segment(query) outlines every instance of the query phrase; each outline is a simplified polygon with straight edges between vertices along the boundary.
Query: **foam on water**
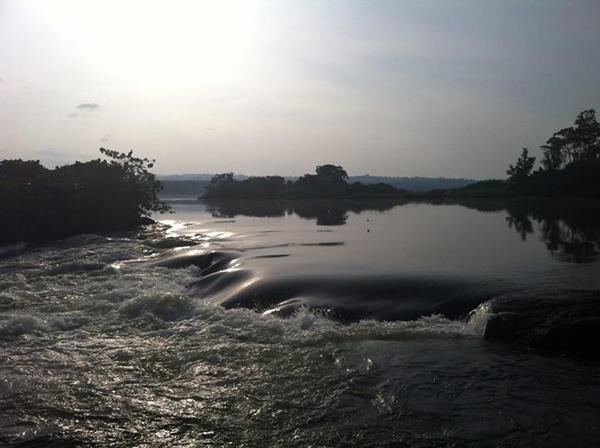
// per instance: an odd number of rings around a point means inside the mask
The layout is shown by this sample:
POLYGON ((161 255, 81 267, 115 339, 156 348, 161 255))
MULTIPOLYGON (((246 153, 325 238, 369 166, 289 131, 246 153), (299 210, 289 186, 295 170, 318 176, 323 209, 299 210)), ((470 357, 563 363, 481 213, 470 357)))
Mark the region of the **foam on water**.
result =
POLYGON ((53 316, 49 317, 45 316, 21 314, 10 314, 8 315, 0 315, 0 337, 5 336, 17 336, 23 334, 33 334, 42 332, 61 331, 67 331, 75 329, 87 324, 92 320, 88 317, 82 316, 53 316))
POLYGON ((470 313, 467 319, 467 326, 472 334, 482 337, 484 336, 487 324, 489 320, 493 314, 490 300, 481 304, 474 310, 470 313))
POLYGON ((149 313, 165 321, 176 321, 188 318, 193 315, 196 309, 196 304, 188 297, 177 295, 167 294, 165 295, 149 295, 141 296, 128 300, 120 306, 119 310, 122 315, 129 318, 138 317, 145 313, 149 313))

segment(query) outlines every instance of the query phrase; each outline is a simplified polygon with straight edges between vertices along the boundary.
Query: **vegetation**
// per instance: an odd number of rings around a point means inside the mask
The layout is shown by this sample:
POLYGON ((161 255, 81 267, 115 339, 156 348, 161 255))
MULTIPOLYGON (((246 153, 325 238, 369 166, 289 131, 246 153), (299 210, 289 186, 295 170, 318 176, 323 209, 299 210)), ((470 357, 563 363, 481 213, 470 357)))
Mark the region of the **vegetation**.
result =
POLYGON ((594 108, 581 112, 575 120, 575 126, 563 129, 553 135, 542 148, 544 152, 543 167, 549 171, 555 171, 564 168, 573 163, 587 161, 600 160, 600 125, 596 118, 594 108))
MULTIPOLYGON (((416 192, 423 192, 432 190, 453 189, 463 187, 477 182, 477 180, 461 178, 429 177, 400 177, 365 175, 349 175, 347 183, 351 184, 357 182, 364 184, 372 184, 383 183, 391 185, 398 189, 416 192)), ((200 174, 188 174, 166 175, 157 176, 164 188, 159 195, 167 197, 188 196, 198 196, 202 195, 211 179, 215 175, 202 173, 200 174)), ((284 176, 285 181, 296 182, 300 176, 284 176)), ((249 176, 241 174, 237 174, 234 176, 236 180, 246 180, 249 176)))
POLYGON ((594 109, 580 112, 573 126, 557 132, 541 147, 543 154, 541 166, 534 172, 536 157, 530 156, 528 148, 523 148, 519 160, 507 170, 508 180, 485 180, 454 189, 440 189, 417 193, 399 189, 386 183, 370 184, 365 185, 360 182, 348 183, 348 173, 340 166, 332 165, 317 166, 316 174, 305 174, 293 182, 277 176, 265 177, 253 177, 243 180, 236 180, 231 172, 213 177, 203 198, 210 199, 222 198, 237 199, 259 198, 264 199, 410 199, 485 197, 540 196, 561 196, 600 197, 600 124, 597 120, 594 109))
POLYGON ((244 199, 248 198, 267 199, 273 199, 282 197, 287 186, 283 177, 277 176, 253 177, 243 180, 235 180, 232 172, 215 175, 206 187, 206 191, 204 197, 209 198, 244 199))
POLYGON ((100 152, 109 160, 98 159, 83 163, 78 162, 51 170, 45 168, 38 161, 4 160, 0 162, 0 205, 2 212, 0 216, 0 241, 37 240, 48 240, 82 233, 128 229, 147 223, 149 214, 154 211, 164 212, 169 208, 156 197, 162 186, 149 171, 153 166, 154 161, 133 157, 132 152, 124 153, 101 148, 100 152))
POLYGON ((531 174, 535 163, 535 157, 530 157, 527 148, 523 148, 522 153, 515 166, 511 165, 507 171, 508 177, 508 184, 514 188, 518 189, 524 184, 531 174))
POLYGON ((568 197, 600 197, 600 124, 597 120, 594 109, 590 109, 580 113, 576 119, 573 127, 566 128, 557 132, 541 147, 543 155, 541 166, 534 172, 535 158, 530 156, 527 148, 523 148, 521 155, 514 166, 510 165, 507 171, 508 181, 482 181, 459 189, 440 192, 440 196, 449 197, 527 196, 568 197))
POLYGON ((316 167, 316 174, 306 174, 298 178, 295 182, 287 181, 281 176, 252 177, 242 180, 236 180, 233 173, 225 173, 214 176, 206 188, 206 192, 203 196, 204 199, 331 199, 366 199, 397 198, 405 196, 408 192, 383 183, 364 185, 359 182, 348 184, 348 173, 340 166, 328 164, 316 167))
POLYGON ((534 158, 527 158, 526 149, 514 168, 509 169, 509 181, 511 188, 518 192, 533 195, 558 196, 600 196, 600 124, 597 120, 594 109, 590 109, 580 113, 576 119, 573 127, 563 129, 555 133, 541 148, 543 152, 542 166, 535 172, 531 172, 534 162, 534 158))

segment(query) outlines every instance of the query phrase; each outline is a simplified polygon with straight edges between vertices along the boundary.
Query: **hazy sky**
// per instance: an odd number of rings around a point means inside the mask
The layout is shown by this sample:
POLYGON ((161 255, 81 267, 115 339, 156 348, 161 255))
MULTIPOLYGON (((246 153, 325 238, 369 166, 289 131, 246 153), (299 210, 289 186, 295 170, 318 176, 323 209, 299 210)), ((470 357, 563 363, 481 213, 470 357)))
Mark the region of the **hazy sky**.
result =
POLYGON ((157 159, 156 173, 233 172, 253 174, 297 174, 312 171, 317 164, 340 163, 351 174, 410 175, 487 178, 505 176, 506 166, 517 158, 523 145, 536 153, 553 132, 570 125, 581 110, 600 107, 600 0, 258 0, 254 1, 0 0, 0 158, 40 159, 48 166, 99 157, 99 146, 157 159))

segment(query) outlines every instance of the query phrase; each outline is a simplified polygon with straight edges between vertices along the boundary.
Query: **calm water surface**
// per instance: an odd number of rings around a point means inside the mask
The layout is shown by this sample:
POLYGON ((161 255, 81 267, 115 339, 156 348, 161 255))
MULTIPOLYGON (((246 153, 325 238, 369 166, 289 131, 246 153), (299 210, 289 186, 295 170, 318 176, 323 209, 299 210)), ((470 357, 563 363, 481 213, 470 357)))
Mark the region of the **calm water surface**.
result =
POLYGON ((570 289, 600 289, 599 230, 595 205, 536 206, 479 202, 460 205, 313 202, 204 204, 189 200, 172 201, 176 214, 155 217, 164 223, 137 233, 80 236, 41 247, 4 247, 0 264, 0 445, 14 446, 524 446, 598 446, 600 442, 600 370, 596 364, 482 339, 487 316, 466 317, 480 304, 499 295, 570 289))

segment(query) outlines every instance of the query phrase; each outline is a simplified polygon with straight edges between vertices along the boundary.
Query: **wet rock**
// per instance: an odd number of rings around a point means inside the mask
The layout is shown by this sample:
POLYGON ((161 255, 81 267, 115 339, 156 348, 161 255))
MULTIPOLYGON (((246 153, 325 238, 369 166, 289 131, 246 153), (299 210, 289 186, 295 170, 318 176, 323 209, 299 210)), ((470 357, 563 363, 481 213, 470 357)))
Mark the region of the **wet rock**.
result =
POLYGON ((222 252, 206 252, 199 250, 192 250, 190 251, 178 252, 149 261, 145 262, 139 263, 140 266, 148 268, 162 267, 176 269, 192 266, 196 266, 203 270, 203 275, 206 275, 205 271, 217 265, 221 269, 235 259, 234 255, 222 252))
POLYGON ((167 238, 163 239, 156 239, 148 240, 143 243, 148 246, 153 247, 160 249, 169 249, 181 247, 187 247, 194 246, 198 245, 198 242, 193 240, 182 238, 167 238))
POLYGON ((600 361, 600 291, 563 291, 555 293, 529 296, 516 295, 499 297, 485 304, 491 313, 485 331, 485 338, 527 345, 547 352, 580 357, 600 361))
POLYGON ((79 234, 59 241, 55 243, 58 247, 69 248, 77 248, 92 245, 96 245, 107 244, 111 240, 104 236, 96 234, 79 234))

